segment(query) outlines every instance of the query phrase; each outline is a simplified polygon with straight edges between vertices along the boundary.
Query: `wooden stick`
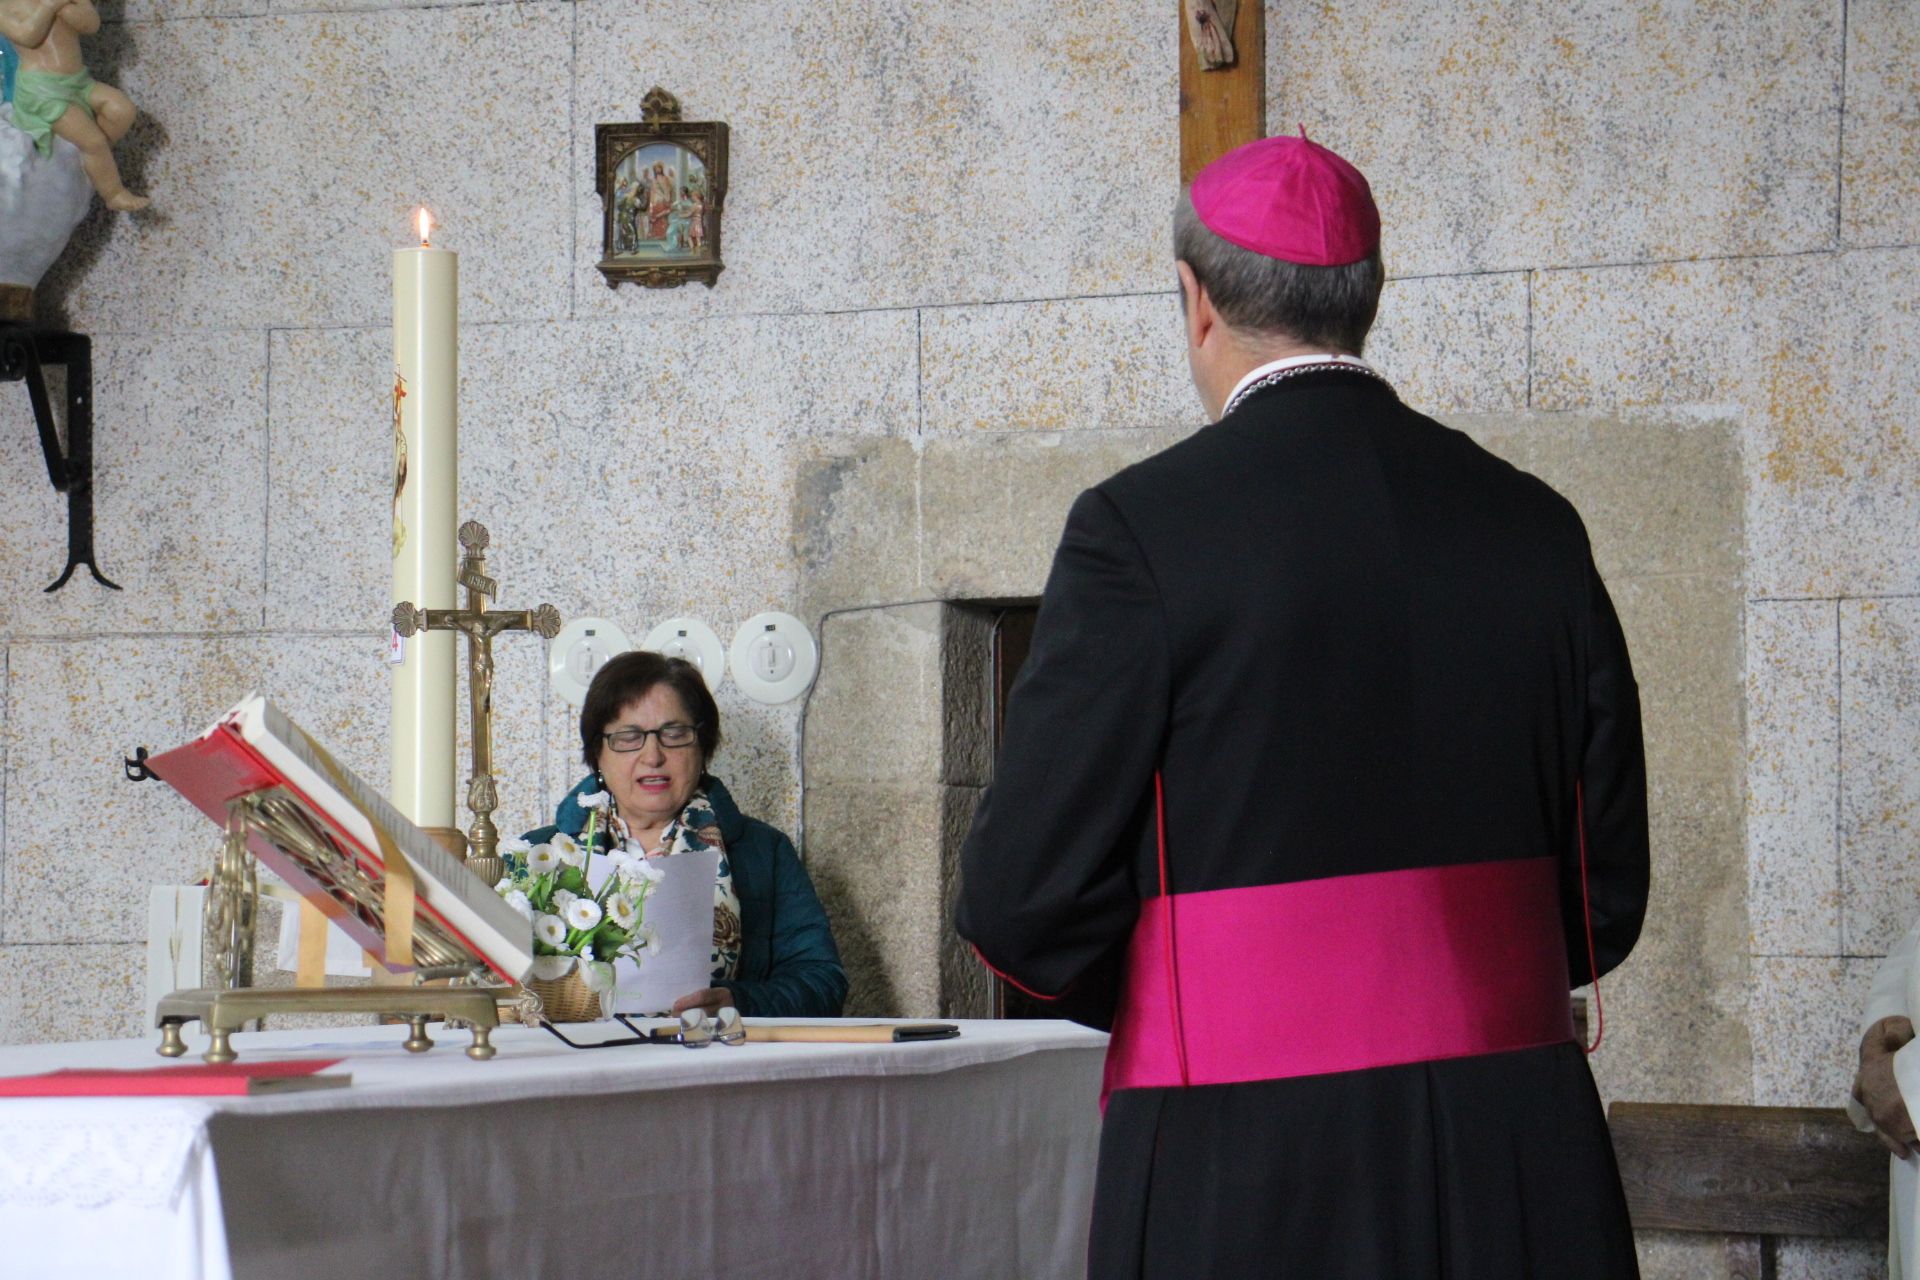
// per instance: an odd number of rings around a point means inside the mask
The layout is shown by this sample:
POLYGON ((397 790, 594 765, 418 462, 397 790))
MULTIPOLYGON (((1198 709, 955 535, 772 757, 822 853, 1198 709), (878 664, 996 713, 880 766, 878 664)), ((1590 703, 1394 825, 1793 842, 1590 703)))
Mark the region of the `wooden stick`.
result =
POLYGON ((748 1023, 745 1028, 748 1042, 827 1043, 891 1043, 896 1040, 898 1031, 917 1024, 877 1024, 770 1026, 748 1023))

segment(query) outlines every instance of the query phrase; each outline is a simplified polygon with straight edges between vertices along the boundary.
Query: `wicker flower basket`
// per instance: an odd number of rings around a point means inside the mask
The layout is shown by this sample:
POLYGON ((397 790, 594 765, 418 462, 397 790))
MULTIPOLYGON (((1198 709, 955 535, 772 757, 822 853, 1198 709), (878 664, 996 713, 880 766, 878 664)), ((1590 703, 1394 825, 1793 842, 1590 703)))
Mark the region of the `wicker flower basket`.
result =
POLYGON ((546 1018, 554 1022, 586 1022, 599 1020, 603 1016, 600 996, 590 990, 577 966, 561 978, 549 980, 529 979, 523 984, 540 999, 546 1018))

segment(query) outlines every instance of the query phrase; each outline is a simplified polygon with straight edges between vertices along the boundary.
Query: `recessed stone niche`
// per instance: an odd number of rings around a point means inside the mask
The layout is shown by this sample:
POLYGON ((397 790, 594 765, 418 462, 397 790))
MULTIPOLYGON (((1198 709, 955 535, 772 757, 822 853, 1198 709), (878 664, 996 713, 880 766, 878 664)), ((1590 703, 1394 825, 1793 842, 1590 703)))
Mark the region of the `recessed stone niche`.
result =
MULTIPOLYGON (((950 926, 959 846, 992 767, 992 622, 999 606, 1040 595, 1065 513, 1078 491, 1183 437, 1185 430, 1002 435, 853 443, 812 456, 800 467, 795 522, 804 614, 822 638, 822 672, 803 719, 804 848, 851 974, 850 1015, 987 1016, 992 1005, 988 978, 950 926)), ((1751 1048, 1746 1024, 1747 926, 1743 821, 1742 476, 1733 424, 1694 419, 1652 424, 1533 414, 1450 420, 1497 453, 1547 480, 1579 506, 1628 635, 1642 691, 1652 792, 1655 898, 1640 949, 1604 987, 1608 1039, 1592 1062, 1610 1097, 1738 1102, 1751 1100, 1751 1048)))

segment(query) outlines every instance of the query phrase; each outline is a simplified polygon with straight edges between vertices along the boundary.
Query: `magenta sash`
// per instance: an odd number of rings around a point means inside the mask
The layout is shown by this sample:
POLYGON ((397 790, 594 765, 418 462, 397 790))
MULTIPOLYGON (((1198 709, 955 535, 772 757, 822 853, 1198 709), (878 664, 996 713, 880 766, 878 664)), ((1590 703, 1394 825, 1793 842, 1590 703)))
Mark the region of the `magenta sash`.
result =
POLYGON ((1329 1073, 1514 1050, 1575 1041, 1555 860, 1546 857, 1354 875, 1283 884, 1159 896, 1145 900, 1131 940, 1124 991, 1106 1061, 1103 1098, 1114 1089, 1234 1083, 1329 1073))

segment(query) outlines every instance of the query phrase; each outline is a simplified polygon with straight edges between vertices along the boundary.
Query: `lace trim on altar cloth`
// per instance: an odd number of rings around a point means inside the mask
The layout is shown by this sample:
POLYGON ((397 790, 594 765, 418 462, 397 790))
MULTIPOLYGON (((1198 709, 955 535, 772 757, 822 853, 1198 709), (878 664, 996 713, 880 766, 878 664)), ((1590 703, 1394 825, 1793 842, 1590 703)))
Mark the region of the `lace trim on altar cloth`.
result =
POLYGON ((48 1104, 8 1103, 7 1140, 0 1144, 0 1203, 38 1208, 102 1209, 114 1204, 168 1210, 176 1208, 208 1143, 207 1112, 183 1109, 169 1114, 132 1116, 111 1114, 122 1109, 118 1104, 48 1104))

